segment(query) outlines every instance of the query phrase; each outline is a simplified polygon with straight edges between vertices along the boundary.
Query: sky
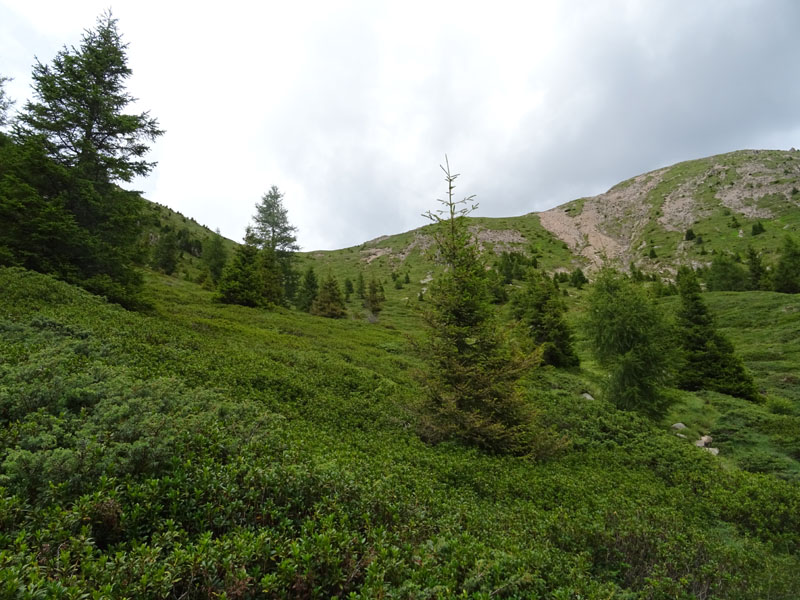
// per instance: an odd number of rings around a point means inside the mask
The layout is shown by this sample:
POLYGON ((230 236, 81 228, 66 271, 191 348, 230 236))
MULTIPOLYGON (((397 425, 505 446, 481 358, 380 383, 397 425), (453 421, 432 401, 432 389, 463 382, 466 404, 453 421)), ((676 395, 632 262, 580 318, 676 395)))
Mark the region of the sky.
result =
POLYGON ((446 190, 440 167, 446 155, 457 178, 457 196, 476 195, 478 217, 518 216, 603 192, 624 179, 677 162, 745 148, 800 148, 800 2, 793 0, 597 0, 493 2, 448 1, 261 1, 193 2, 137 0, 0 0, 0 75, 14 78, 5 88, 20 109, 32 96, 30 75, 35 59, 48 64, 62 47, 79 45, 82 33, 109 7, 128 46, 129 92, 139 99, 128 112, 149 111, 166 133, 155 142, 147 159, 159 162, 150 175, 126 186, 238 241, 251 220, 260 199, 274 184, 284 193, 284 204, 303 250, 338 249, 427 224, 422 212, 436 209, 446 190))

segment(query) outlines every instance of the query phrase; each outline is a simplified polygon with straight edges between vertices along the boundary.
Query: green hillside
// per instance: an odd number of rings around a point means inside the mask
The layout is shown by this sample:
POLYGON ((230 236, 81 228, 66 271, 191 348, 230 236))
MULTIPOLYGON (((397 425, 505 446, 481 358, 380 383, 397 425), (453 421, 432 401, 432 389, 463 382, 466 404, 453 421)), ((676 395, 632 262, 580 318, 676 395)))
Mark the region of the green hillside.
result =
POLYGON ((525 382, 525 397, 537 406, 542 424, 552 426, 569 442, 561 452, 545 461, 489 455, 451 443, 428 447, 415 434, 415 417, 422 384, 413 376, 421 363, 410 344, 415 316, 395 297, 379 323, 324 319, 288 310, 267 311, 215 304, 211 292, 181 279, 148 274, 145 291, 155 309, 145 314, 126 311, 49 277, 18 269, 1 269, 0 278, 2 449, 0 569, 5 597, 72 597, 86 592, 97 597, 333 597, 794 598, 800 586, 800 493, 796 481, 798 399, 790 380, 798 365, 796 297, 776 294, 717 294, 712 301, 763 387, 783 404, 754 405, 703 393, 686 395, 671 417, 684 420, 693 432, 722 436, 718 458, 675 436, 668 427, 616 409, 598 394, 594 366, 582 371, 539 370, 525 382), (781 320, 754 321, 750 305, 781 320))

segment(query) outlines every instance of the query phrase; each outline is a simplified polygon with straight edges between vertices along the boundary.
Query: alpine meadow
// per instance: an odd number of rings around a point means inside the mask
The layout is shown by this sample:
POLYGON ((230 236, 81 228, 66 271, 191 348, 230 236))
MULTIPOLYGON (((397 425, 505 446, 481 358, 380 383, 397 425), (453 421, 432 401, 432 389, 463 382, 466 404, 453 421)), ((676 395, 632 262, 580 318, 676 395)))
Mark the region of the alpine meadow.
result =
POLYGON ((146 155, 163 132, 157 118, 132 107, 126 42, 109 11, 73 45, 33 67, 33 97, 14 114, 0 76, 0 595, 4 598, 200 598, 593 599, 786 599, 800 598, 800 150, 745 150, 683 162, 625 180, 599 196, 576 199, 546 211, 505 218, 472 217, 480 199, 463 192, 449 158, 442 157, 441 200, 431 199, 427 225, 334 251, 301 252, 283 189, 271 184, 259 198, 242 244, 122 187, 155 168, 146 155))

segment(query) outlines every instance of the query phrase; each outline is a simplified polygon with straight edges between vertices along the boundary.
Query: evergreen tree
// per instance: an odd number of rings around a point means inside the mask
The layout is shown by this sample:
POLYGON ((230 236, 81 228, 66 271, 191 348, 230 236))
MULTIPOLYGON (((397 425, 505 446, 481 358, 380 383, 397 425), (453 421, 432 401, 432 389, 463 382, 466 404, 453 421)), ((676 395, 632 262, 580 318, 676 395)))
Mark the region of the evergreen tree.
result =
POLYGON ((542 363, 560 367, 573 367, 580 363, 572 342, 572 333, 565 319, 566 306, 553 280, 545 274, 530 268, 524 287, 512 298, 512 312, 514 317, 526 324, 534 343, 542 347, 542 363))
POLYGON ((609 399, 622 409, 639 411, 652 416, 662 416, 669 404, 664 389, 669 380, 670 350, 668 328, 656 306, 641 287, 612 269, 604 268, 599 272, 589 296, 589 308, 586 324, 593 351, 599 363, 609 371, 606 389, 609 399))
POLYGON ((694 272, 685 266, 678 270, 677 281, 681 302, 677 317, 678 339, 682 354, 677 373, 677 386, 683 389, 690 390, 707 389, 752 400, 759 400, 759 395, 752 378, 745 369, 740 359, 735 355, 733 345, 716 330, 713 319, 701 296, 701 290, 694 272))
POLYGON ((485 449, 498 452, 524 453, 530 451, 533 414, 522 400, 516 387, 517 380, 530 363, 514 353, 499 332, 490 300, 486 269, 467 226, 466 215, 475 208, 470 197, 457 201, 453 200, 454 181, 458 175, 451 175, 448 163, 443 169, 448 188, 447 199, 440 201, 444 208, 424 214, 437 225, 433 234, 435 251, 446 268, 431 286, 424 316, 429 332, 424 352, 430 363, 425 382, 428 390, 427 405, 430 422, 430 434, 432 438, 456 437, 485 449))
POLYGON ((382 285, 374 278, 372 278, 369 283, 364 300, 364 307, 376 318, 381 311, 383 303, 385 300, 385 296, 383 292, 382 285))
POLYGON ((347 313, 341 291, 338 282, 332 275, 328 275, 320 287, 316 297, 313 302, 310 311, 314 315, 332 318, 341 318, 345 317, 347 313))
POLYGON ((356 283, 356 294, 359 299, 365 299, 365 283, 363 273, 359 271, 356 283))
POLYGON ((296 238, 297 228, 291 225, 288 220, 288 211, 283 205, 284 196, 274 184, 256 205, 256 213, 253 219, 253 234, 255 243, 262 248, 270 251, 279 265, 285 297, 293 298, 296 292, 298 276, 293 268, 294 256, 299 249, 296 238))
POLYGON ((262 248, 259 253, 257 265, 261 272, 262 284, 262 294, 265 305, 270 305, 279 306, 284 304, 284 289, 282 272, 275 252, 269 248, 262 248))
POLYGON ((800 293, 800 247, 792 237, 787 235, 784 240, 781 251, 778 263, 774 272, 773 280, 774 290, 778 292, 787 293, 800 293))
POLYGON ((350 297, 354 291, 354 287, 351 278, 345 278, 344 283, 345 301, 348 302, 350 301, 350 297))
POLYGON ((763 265, 761 255, 754 249, 750 246, 748 246, 747 253, 747 261, 749 272, 749 276, 748 289, 753 290, 757 290, 762 289, 762 282, 765 277, 766 271, 763 265))
POLYGON ((684 240, 689 241, 694 240, 696 236, 692 228, 690 228, 686 230, 684 240))
POLYGON ((309 312, 318 291, 318 281, 316 275, 312 266, 309 266, 303 276, 301 284, 296 295, 296 305, 299 310, 309 312))
POLYGON ((711 265, 706 274, 706 283, 708 291, 742 291, 748 288, 748 274, 742 265, 734 261, 732 257, 726 254, 718 254, 713 259, 711 265))
POLYGON ((155 164, 143 160, 149 143, 163 133, 148 113, 128 114, 123 112, 134 100, 125 90, 125 83, 131 72, 127 65, 126 47, 109 12, 99 17, 96 28, 84 33, 80 46, 62 49, 48 66, 36 61, 32 76, 35 101, 27 102, 14 125, 14 136, 20 150, 18 156, 25 164, 20 166, 29 187, 21 188, 19 180, 6 182, 6 191, 0 201, 15 218, 3 224, 13 231, 9 235, 24 243, 15 250, 17 262, 50 272, 130 306, 136 305, 141 279, 132 264, 138 258, 138 223, 143 203, 138 193, 123 191, 115 183, 148 174, 155 164), (12 203, 22 194, 35 206, 24 222, 18 221, 12 203), (52 237, 51 247, 61 246, 62 256, 54 256, 55 251, 36 244, 52 237), (30 233, 31 244, 25 246, 22 231, 30 233), (55 222, 68 231, 53 229, 55 222), (44 254, 37 257, 32 254, 41 250, 44 254))
POLYGON ((589 282, 582 270, 583 269, 577 268, 570 273, 570 285, 580 290, 583 286, 589 282))
POLYGON ((288 211, 283 205, 284 196, 274 184, 267 193, 262 196, 261 200, 256 206, 256 213, 254 217, 253 233, 259 246, 270 249, 276 253, 277 257, 281 259, 286 255, 293 253, 299 250, 296 238, 297 228, 291 225, 288 220, 288 211))
POLYGON ((754 236, 760 235, 760 234, 765 232, 765 229, 763 225, 760 221, 758 221, 752 225, 751 231, 751 235, 754 236))
POLYGON ((171 230, 161 234, 155 248, 153 259, 154 266, 168 275, 172 275, 177 267, 179 252, 178 238, 175 232, 171 230))
POLYGON ((226 303, 254 307, 264 306, 266 302, 264 295, 264 273, 260 264, 258 247, 246 240, 245 243, 237 247, 232 258, 223 270, 218 287, 219 301, 226 303))
POLYGON ((202 258, 209 271, 211 278, 215 285, 219 282, 223 270, 227 260, 227 252, 224 246, 223 239, 218 228, 217 228, 216 235, 212 235, 206 239, 203 245, 202 258))

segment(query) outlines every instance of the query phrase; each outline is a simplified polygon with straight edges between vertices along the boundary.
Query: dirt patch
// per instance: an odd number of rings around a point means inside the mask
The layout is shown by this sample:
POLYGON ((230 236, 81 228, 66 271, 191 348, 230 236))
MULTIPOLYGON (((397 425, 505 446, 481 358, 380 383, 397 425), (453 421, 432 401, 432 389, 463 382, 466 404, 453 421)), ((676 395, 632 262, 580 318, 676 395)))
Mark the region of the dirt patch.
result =
POLYGON ((597 268, 608 259, 627 263, 631 257, 631 243, 648 223, 650 206, 645 200, 648 193, 660 182, 667 169, 663 169, 635 177, 628 185, 615 187, 603 194, 584 199, 581 213, 573 217, 568 214, 562 206, 538 214, 542 226, 567 244, 572 252, 585 258, 590 262, 590 269, 597 268), (626 228, 622 228, 622 223, 631 224, 626 228))

